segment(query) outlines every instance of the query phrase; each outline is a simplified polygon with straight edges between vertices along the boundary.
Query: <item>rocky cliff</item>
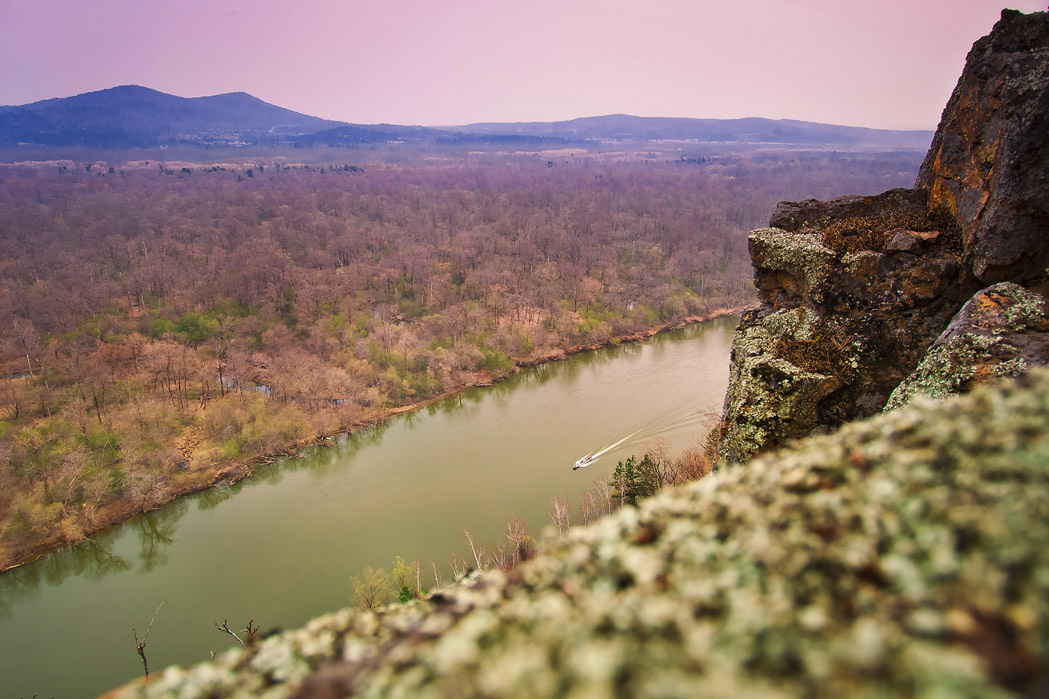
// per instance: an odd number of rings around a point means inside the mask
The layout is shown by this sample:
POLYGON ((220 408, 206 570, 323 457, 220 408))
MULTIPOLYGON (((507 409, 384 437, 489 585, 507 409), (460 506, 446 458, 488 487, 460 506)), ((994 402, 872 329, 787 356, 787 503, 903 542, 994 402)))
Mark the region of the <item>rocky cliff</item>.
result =
POLYGON ((1049 327, 1043 295, 1049 284, 1049 15, 1005 10, 990 34, 974 44, 913 189, 893 190, 877 196, 780 203, 767 228, 751 233, 750 248, 761 306, 742 317, 733 348, 730 389, 726 402, 722 453, 735 462, 802 436, 899 406, 920 392, 941 398, 995 378, 1018 375, 1049 360, 1049 327))

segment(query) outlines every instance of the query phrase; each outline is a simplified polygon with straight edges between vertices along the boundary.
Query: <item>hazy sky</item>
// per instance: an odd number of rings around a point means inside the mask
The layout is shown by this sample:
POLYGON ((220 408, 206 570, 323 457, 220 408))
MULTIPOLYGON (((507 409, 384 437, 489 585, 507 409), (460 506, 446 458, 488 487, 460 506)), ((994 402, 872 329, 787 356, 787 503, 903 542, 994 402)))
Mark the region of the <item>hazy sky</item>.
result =
MULTIPOLYGON (((889 128, 933 128, 961 70, 967 50, 999 18, 1002 0, 97 0, 0 0, 0 104, 17 104, 134 83, 186 97, 244 90, 272 103, 317 116, 362 123, 458 124, 479 121, 555 120, 620 112, 647 116, 728 117, 759 116, 889 128)), ((1046 9, 1046 0, 1009 5, 1027 12, 1046 9)))

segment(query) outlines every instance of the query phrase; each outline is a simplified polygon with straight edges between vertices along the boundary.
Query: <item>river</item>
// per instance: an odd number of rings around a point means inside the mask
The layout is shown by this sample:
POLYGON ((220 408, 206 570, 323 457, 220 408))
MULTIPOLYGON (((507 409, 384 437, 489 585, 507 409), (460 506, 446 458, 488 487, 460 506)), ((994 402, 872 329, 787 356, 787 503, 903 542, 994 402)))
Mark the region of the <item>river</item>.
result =
POLYGON ((96 536, 93 540, 0 575, 0 672, 4 696, 91 697, 142 674, 131 630, 142 636, 161 602, 145 648, 152 672, 170 665, 198 662, 237 643, 214 627, 228 618, 230 629, 242 629, 251 618, 265 630, 298 627, 312 617, 351 604, 351 578, 367 566, 391 569, 395 555, 445 564, 453 552, 468 554, 462 532, 471 528, 482 542, 498 542, 506 517, 523 516, 536 539, 551 522, 548 514, 554 496, 577 498, 600 475, 611 475, 618 460, 643 452, 647 441, 659 436, 676 454, 699 436, 702 412, 720 410, 727 383, 730 343, 737 318, 726 318, 655 336, 648 341, 579 354, 566 360, 530 368, 492 387, 471 389, 304 455, 264 467, 242 483, 189 496, 96 536), (576 459, 636 433, 585 469, 572 471, 576 459))

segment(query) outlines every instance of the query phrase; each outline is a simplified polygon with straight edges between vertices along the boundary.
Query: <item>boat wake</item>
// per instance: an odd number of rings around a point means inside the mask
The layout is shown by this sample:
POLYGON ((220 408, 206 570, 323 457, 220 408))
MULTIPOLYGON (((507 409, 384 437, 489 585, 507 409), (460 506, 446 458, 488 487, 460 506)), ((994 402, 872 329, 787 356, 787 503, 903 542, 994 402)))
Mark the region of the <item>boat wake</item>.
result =
POLYGON ((625 437, 615 442, 605 446, 597 451, 586 455, 575 462, 573 466, 573 470, 584 468, 596 462, 602 456, 625 442, 640 432, 639 430, 629 434, 625 437))

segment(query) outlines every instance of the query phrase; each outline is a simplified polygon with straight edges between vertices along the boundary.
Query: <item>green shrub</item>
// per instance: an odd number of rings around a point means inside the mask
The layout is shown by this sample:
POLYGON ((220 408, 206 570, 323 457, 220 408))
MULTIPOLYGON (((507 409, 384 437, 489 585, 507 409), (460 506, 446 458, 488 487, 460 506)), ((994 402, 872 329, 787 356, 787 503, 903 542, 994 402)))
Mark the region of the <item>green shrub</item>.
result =
POLYGON ((150 335, 155 339, 159 338, 166 334, 174 333, 176 327, 173 322, 166 318, 153 318, 151 325, 150 335))
POLYGON ((218 321, 196 312, 186 312, 175 326, 176 331, 185 335, 187 342, 196 345, 214 337, 218 332, 219 328, 218 321))
POLYGON ((613 475, 613 485, 615 496, 619 498, 622 504, 637 505, 638 498, 647 497, 655 493, 657 489, 657 482, 655 470, 656 464, 647 453, 639 464, 634 455, 630 456, 627 460, 618 462, 613 475))

